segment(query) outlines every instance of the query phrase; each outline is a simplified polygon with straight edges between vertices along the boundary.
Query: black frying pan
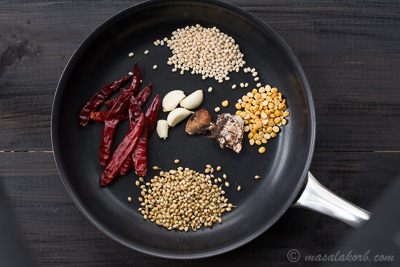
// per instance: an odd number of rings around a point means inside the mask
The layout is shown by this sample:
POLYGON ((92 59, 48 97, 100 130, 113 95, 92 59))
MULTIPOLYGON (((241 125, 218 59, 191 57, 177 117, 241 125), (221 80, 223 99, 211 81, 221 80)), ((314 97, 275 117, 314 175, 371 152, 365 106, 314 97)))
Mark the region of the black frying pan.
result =
MULTIPOLYGON (((56 163, 63 182, 72 199, 88 219, 103 232, 124 245, 145 253, 168 258, 198 258, 219 254, 236 248, 254 239, 274 224, 293 203, 305 184, 305 192, 299 199, 297 206, 307 206, 312 188, 319 187, 317 183, 307 178, 315 141, 315 114, 310 88, 299 62, 286 44, 272 29, 252 15, 234 6, 216 1, 152 1, 136 5, 121 12, 105 22, 88 37, 77 50, 66 67, 58 86, 54 101, 52 119, 52 141, 56 163), (215 121, 214 108, 227 98, 231 104, 223 111, 235 113, 234 102, 256 85, 251 75, 242 72, 230 74, 231 80, 222 84, 210 79, 203 81, 199 75, 172 73, 166 62, 171 53, 167 47, 154 47, 153 41, 171 36, 171 32, 177 28, 198 23, 206 27, 215 26, 237 40, 249 66, 257 68, 261 83, 278 87, 288 102, 289 122, 278 136, 267 144, 267 153, 260 155, 255 147, 250 146, 245 137, 243 151, 239 155, 230 150, 220 148, 214 140, 200 136, 189 136, 184 132, 185 122, 171 129, 167 141, 160 140, 154 132, 149 143, 149 166, 157 165, 164 169, 172 169, 178 166, 172 162, 178 158, 181 166, 203 171, 206 164, 223 167, 221 174, 226 173, 231 186, 226 189, 229 200, 238 207, 222 215, 223 223, 194 232, 171 231, 144 220, 137 210, 139 204, 137 197, 140 192, 133 182, 138 178, 133 172, 119 178, 106 188, 102 188, 99 181, 103 168, 99 163, 98 154, 102 125, 91 121, 87 127, 79 126, 78 112, 92 95, 108 82, 113 81, 131 71, 134 61, 138 62, 143 74, 143 85, 153 82, 153 96, 159 93, 161 98, 168 92, 175 89, 184 90, 187 94, 199 89, 204 89, 205 98, 201 107, 211 110, 215 121), (248 81, 250 87, 231 90, 231 84, 248 81), (134 58, 127 57, 130 51, 136 52, 134 58), (206 91, 210 85, 215 89, 211 94, 206 91), (129 195, 134 199, 130 204, 126 199, 129 195), (147 49, 151 52, 147 56, 142 52, 147 49), (157 70, 151 69, 154 64, 159 65, 157 70), (261 176, 259 180, 254 179, 255 174, 261 176), (242 187, 241 191, 235 190, 238 185, 242 187)), ((113 149, 128 131, 129 126, 126 122, 119 127, 113 149)), ((317 204, 315 208, 327 213, 332 213, 332 209, 317 204)), ((160 111, 159 118, 166 118, 166 114, 160 111)), ((155 170, 150 172, 146 179, 156 174, 155 170)), ((315 202, 311 194, 311 203, 315 202)))

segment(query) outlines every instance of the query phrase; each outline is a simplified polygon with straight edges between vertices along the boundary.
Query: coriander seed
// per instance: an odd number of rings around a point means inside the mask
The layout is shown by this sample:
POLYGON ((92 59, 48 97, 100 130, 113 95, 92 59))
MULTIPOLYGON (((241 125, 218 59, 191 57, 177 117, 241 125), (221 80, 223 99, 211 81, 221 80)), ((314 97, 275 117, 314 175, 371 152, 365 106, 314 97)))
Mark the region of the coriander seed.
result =
MULTIPOLYGON (((141 208, 138 209, 143 216, 144 220, 149 220, 169 230, 175 229, 186 232, 190 229, 197 231, 203 226, 210 227, 217 222, 222 223, 221 217, 223 212, 232 210, 233 206, 224 195, 225 191, 210 179, 212 178, 208 175, 202 174, 188 168, 179 168, 175 170, 160 172, 160 176, 154 176, 149 185, 141 191, 141 197, 138 198, 141 203, 141 208)), ((210 170, 212 167, 206 169, 210 170)))

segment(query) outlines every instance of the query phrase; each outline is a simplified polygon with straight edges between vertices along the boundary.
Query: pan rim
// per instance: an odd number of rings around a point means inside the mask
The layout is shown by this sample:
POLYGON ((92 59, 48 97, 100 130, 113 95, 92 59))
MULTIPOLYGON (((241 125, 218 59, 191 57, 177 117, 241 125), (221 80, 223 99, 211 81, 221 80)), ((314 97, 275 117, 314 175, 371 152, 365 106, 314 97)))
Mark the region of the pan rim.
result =
POLYGON ((217 0, 191 0, 187 1, 173 0, 153 0, 136 4, 125 9, 119 12, 107 19, 88 35, 77 48, 71 56, 61 75, 54 94, 50 125, 51 129, 51 142, 53 155, 60 178, 70 197, 83 215, 98 229, 107 236, 127 247, 145 254, 170 259, 183 259, 181 260, 204 258, 219 255, 235 249, 255 239, 276 223, 289 208, 293 202, 300 193, 310 167, 315 146, 316 128, 316 121, 314 104, 310 87, 305 74, 297 58, 291 49, 283 39, 268 25, 252 14, 234 5, 217 0), (276 216, 267 223, 252 234, 234 244, 211 251, 196 253, 190 253, 180 254, 171 252, 159 251, 149 248, 141 246, 135 242, 130 242, 105 225, 98 221, 98 219, 86 209, 78 194, 74 191, 69 179, 66 177, 64 165, 60 159, 59 142, 56 132, 56 118, 59 111, 56 107, 59 106, 61 99, 60 95, 69 76, 69 72, 74 68, 74 63, 77 59, 107 26, 117 21, 122 17, 138 9, 162 3, 178 3, 180 2, 209 4, 230 10, 248 19, 260 27, 263 31, 267 32, 288 57, 292 64, 296 70, 303 85, 309 107, 311 126, 310 145, 306 161, 300 177, 295 188, 276 216))

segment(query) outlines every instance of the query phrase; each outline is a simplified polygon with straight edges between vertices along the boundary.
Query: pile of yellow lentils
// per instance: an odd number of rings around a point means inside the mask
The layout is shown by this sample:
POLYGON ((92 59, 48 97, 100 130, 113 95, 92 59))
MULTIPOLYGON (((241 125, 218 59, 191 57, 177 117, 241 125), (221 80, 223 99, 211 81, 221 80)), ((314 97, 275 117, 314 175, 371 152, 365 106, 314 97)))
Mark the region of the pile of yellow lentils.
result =
MULTIPOLYGON (((290 115, 286 108, 286 99, 282 98, 282 95, 276 87, 271 88, 270 84, 265 86, 255 89, 243 96, 234 106, 238 109, 235 115, 240 115, 244 120, 245 125, 244 130, 248 135, 250 145, 258 145, 267 144, 268 140, 277 136, 280 131, 280 127, 287 124, 286 117, 290 115)), ((260 154, 265 152, 265 147, 261 146, 258 150, 260 154)))

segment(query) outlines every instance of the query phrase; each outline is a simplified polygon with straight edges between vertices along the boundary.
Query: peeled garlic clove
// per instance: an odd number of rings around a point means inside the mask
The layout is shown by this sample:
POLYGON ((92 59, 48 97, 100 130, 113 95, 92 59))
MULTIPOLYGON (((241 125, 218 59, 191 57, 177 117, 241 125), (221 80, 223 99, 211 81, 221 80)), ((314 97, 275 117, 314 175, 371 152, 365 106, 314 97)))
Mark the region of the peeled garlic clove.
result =
POLYGON ((157 124, 156 131, 159 137, 164 139, 165 140, 168 136, 168 132, 169 126, 167 121, 165 120, 158 120, 157 124))
POLYGON ((197 90, 185 98, 180 102, 180 106, 185 108, 188 109, 194 109, 198 107, 202 103, 203 99, 203 91, 201 90, 197 90))
POLYGON ((164 96, 162 103, 163 110, 164 112, 171 111, 177 107, 181 101, 181 100, 185 98, 185 95, 183 91, 181 90, 175 90, 171 91, 164 96))
POLYGON ((191 114, 194 113, 184 108, 177 108, 173 110, 168 114, 167 121, 169 126, 173 127, 183 120, 191 114))

